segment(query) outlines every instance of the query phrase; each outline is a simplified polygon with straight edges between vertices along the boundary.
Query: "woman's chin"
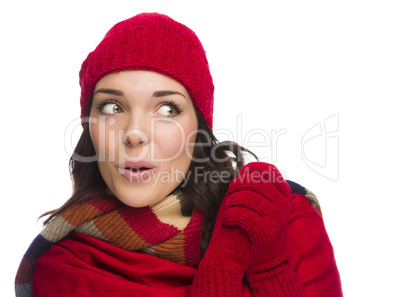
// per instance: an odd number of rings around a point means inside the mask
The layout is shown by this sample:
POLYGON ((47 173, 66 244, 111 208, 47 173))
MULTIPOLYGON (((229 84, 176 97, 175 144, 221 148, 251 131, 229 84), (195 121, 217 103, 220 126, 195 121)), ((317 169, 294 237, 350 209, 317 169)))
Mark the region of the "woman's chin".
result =
POLYGON ((128 206, 138 208, 149 206, 155 204, 164 198, 175 189, 176 185, 163 185, 164 187, 158 184, 154 185, 153 183, 149 182, 134 182, 130 183, 124 182, 126 183, 115 183, 113 187, 110 187, 110 189, 117 198, 121 202, 128 206))

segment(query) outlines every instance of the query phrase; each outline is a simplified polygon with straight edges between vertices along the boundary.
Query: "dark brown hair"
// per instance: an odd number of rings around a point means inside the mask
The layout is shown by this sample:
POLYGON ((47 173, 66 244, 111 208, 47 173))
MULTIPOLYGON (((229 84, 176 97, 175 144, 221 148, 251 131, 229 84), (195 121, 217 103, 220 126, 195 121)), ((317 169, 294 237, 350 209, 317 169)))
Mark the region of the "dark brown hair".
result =
MULTIPOLYGON (((228 190, 229 184, 238 173, 240 169, 244 164, 243 152, 246 152, 257 158, 252 152, 231 141, 219 142, 212 132, 205 120, 194 106, 198 122, 198 129, 193 154, 193 158, 189 169, 183 181, 179 186, 184 194, 191 199, 193 205, 197 207, 204 213, 205 217, 201 247, 202 256, 205 253, 211 237, 219 208, 225 195, 228 190)), ((88 123, 85 123, 82 134, 70 159, 70 173, 73 183, 73 194, 67 202, 60 208, 45 213, 40 217, 49 216, 44 222, 45 225, 56 216, 60 214, 70 207, 89 198, 96 196, 97 191, 103 191, 107 186, 100 173, 95 157, 96 153, 90 135, 88 123), (93 158, 92 162, 88 162, 88 158, 93 158), (92 196, 87 194, 91 190, 92 196)))

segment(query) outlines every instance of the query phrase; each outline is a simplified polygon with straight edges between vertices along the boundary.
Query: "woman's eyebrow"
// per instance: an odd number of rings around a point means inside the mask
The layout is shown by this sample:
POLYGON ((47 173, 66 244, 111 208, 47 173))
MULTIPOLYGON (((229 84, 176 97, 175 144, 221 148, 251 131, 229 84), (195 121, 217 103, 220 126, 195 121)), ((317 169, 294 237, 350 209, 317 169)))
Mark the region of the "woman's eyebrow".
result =
POLYGON ((186 98, 185 95, 177 91, 165 90, 161 90, 163 91, 158 91, 154 92, 153 96, 156 97, 161 97, 177 94, 183 96, 185 98, 186 98))
POLYGON ((105 88, 102 88, 100 89, 95 92, 94 91, 94 95, 98 93, 103 93, 119 96, 123 96, 124 94, 123 92, 118 90, 105 88))

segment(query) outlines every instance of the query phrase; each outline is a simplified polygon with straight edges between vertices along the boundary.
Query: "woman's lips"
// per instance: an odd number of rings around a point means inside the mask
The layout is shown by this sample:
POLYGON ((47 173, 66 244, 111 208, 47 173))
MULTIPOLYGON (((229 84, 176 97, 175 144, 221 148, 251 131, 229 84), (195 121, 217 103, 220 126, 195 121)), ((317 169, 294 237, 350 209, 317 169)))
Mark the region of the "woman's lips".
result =
POLYGON ((156 170, 156 167, 152 164, 148 162, 144 161, 129 161, 124 163, 123 163, 118 166, 119 172, 121 174, 128 180, 131 182, 146 182, 150 180, 153 174, 156 170))

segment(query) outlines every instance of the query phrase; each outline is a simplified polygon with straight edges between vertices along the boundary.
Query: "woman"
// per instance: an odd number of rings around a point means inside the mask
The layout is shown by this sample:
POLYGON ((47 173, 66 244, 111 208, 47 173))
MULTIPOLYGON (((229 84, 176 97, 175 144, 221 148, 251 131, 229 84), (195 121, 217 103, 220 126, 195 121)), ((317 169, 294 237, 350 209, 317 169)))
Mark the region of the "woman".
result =
POLYGON ((70 162, 74 186, 74 194, 61 208, 47 213, 46 227, 30 246, 22 261, 16 277, 16 296, 161 296, 305 296, 341 296, 340 283, 331 247, 318 212, 307 202, 305 189, 293 183, 288 184, 273 165, 256 162, 243 166, 242 151, 248 151, 234 143, 218 143, 212 132, 213 84, 204 50, 194 32, 164 15, 144 13, 116 24, 83 63, 80 73, 82 134, 70 162), (324 250, 325 257, 312 257, 302 262, 305 249, 305 236, 299 234, 303 224, 298 223, 302 214, 302 223, 313 222, 314 238, 324 250), (313 270, 311 264, 325 266, 324 272, 318 267, 313 270), (310 280, 318 275, 320 282, 310 280))

